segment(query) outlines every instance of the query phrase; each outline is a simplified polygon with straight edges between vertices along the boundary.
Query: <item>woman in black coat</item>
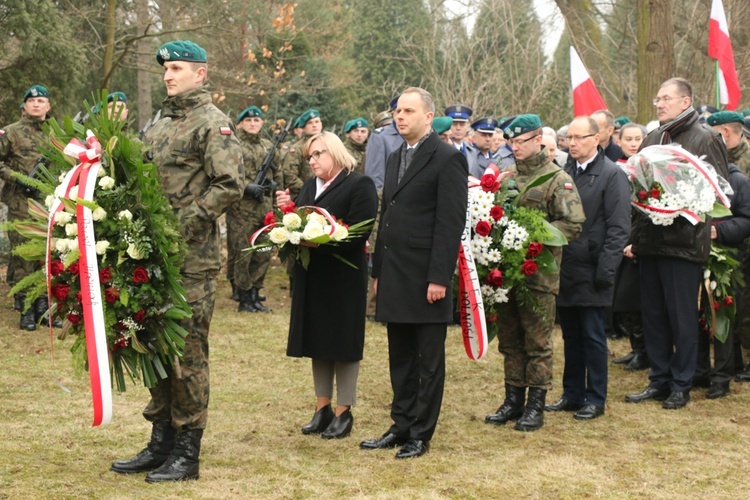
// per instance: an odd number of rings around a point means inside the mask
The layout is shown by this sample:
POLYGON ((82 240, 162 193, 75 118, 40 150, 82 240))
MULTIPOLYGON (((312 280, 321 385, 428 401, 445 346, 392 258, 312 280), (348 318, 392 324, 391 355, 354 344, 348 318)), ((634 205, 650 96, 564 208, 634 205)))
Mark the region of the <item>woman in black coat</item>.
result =
MULTIPOLYGON (((363 355, 368 275, 365 246, 369 231, 361 236, 334 246, 328 245, 310 248, 307 270, 297 261, 293 271, 292 307, 287 352, 287 356, 312 358, 313 377, 317 401, 316 411, 312 420, 301 429, 304 434, 319 434, 326 439, 346 437, 350 432, 354 421, 350 409, 355 403, 359 363, 363 355), (331 407, 334 378, 337 386, 337 405, 335 413, 331 407), (338 256, 355 265, 356 269, 344 262, 338 256)), ((326 209, 332 216, 350 226, 359 222, 375 218, 378 204, 376 189, 371 178, 352 171, 357 162, 347 151, 340 139, 330 132, 323 132, 310 138, 306 144, 304 154, 314 175, 305 182, 295 202, 297 207, 312 205, 326 209)), ((277 192, 277 201, 280 206, 289 202, 288 192, 277 192)))

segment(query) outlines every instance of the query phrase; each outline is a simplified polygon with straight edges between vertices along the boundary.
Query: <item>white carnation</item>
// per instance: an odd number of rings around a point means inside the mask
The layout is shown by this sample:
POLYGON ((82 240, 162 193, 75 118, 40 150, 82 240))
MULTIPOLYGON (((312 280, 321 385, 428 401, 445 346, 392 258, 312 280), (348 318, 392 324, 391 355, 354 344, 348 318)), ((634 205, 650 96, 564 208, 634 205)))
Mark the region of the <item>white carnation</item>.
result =
POLYGON ((99 221, 105 219, 107 215, 107 212, 103 209, 101 207, 97 207, 92 213, 92 217, 94 221, 99 221))
POLYGON ((284 215, 282 221, 287 230, 291 231, 300 228, 302 224, 302 220, 296 213, 292 212, 284 215))
POLYGON ((97 255, 104 255, 110 244, 108 241, 104 240, 100 241, 97 241, 95 245, 95 250, 97 255))
POLYGON ((302 238, 302 233, 298 231, 294 231, 290 233, 289 234, 289 242, 294 245, 299 245, 300 242, 302 238))
POLYGON ((289 241, 289 237, 290 235, 288 230, 283 227, 276 227, 271 230, 269 234, 269 238, 273 243, 277 245, 281 245, 289 241))
POLYGON ((115 187, 115 180, 111 177, 107 176, 103 176, 99 181, 98 184, 102 189, 109 190, 115 187))

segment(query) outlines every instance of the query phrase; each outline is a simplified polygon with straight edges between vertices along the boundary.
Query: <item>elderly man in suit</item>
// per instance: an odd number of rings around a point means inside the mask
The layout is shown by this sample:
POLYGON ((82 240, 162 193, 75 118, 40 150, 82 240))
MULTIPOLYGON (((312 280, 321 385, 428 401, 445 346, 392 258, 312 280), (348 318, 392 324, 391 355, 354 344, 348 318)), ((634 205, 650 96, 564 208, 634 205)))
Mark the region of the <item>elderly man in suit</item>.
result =
POLYGON ((431 94, 420 88, 409 88, 401 94, 394 115, 399 133, 404 137, 405 143, 389 157, 386 168, 379 233, 374 256, 373 274, 377 295, 376 320, 387 323, 391 382, 394 395, 391 410, 393 425, 382 437, 362 442, 360 446, 365 449, 382 449, 403 445, 395 458, 419 457, 427 451, 438 420, 442 399, 445 374, 445 341, 448 323, 452 320, 451 280, 456 263, 467 208, 467 161, 460 151, 442 142, 431 126, 434 115, 434 104, 431 94))

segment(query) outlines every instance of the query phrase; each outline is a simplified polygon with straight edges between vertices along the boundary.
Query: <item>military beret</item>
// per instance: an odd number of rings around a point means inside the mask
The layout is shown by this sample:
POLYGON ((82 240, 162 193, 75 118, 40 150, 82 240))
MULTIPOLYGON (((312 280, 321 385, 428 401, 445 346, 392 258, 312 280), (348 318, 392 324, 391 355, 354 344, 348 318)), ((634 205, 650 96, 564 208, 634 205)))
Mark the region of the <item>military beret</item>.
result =
POLYGON ((399 97, 400 99, 401 93, 397 94, 391 99, 390 103, 390 110, 392 111, 396 109, 398 102, 399 97))
POLYGON ((235 123, 239 123, 246 118, 258 117, 262 119, 262 112, 258 107, 254 106, 248 107, 240 113, 235 123))
POLYGON ((392 120, 392 116, 390 112, 388 111, 384 111, 377 114, 374 120, 374 127, 377 128, 383 126, 384 122, 389 121, 387 120, 392 120))
POLYGON ((730 123, 738 123, 744 125, 745 121, 743 115, 737 112, 731 111, 720 111, 712 114, 706 118, 706 123, 711 126, 720 125, 724 125, 730 123))
POLYGON ((482 133, 493 134, 495 130, 499 125, 497 120, 492 117, 484 117, 475 121, 471 124, 471 128, 478 132, 482 133))
POLYGON ((49 93, 47 89, 43 86, 39 85, 32 85, 25 93, 23 99, 24 103, 28 99, 32 97, 40 97, 49 98, 49 93))
POLYGON ((205 50, 193 42, 186 40, 178 40, 176 41, 168 42, 161 46, 157 53, 156 59, 159 64, 163 65, 165 61, 183 61, 199 63, 207 63, 207 55, 205 50))
POLYGON ((750 117, 746 117, 744 120, 743 131, 744 136, 746 137, 750 137, 750 117))
POLYGON ((515 117, 507 126, 504 130, 504 137, 507 139, 541 128, 543 125, 538 115, 534 114, 522 114, 515 117))
POLYGON ((433 119, 432 128, 439 134, 445 133, 447 131, 451 128, 454 119, 448 116, 444 116, 442 117, 437 117, 433 119))
POLYGON ((127 98, 125 93, 118 91, 119 92, 114 92, 110 93, 107 97, 107 102, 112 102, 116 101, 125 103, 127 102, 127 98))
POLYGON ((750 109, 744 109, 742 112, 743 116, 745 117, 750 116, 750 109))
POLYGON ((631 123, 631 121, 628 117, 624 116, 620 116, 614 120, 614 125, 616 129, 622 128, 625 124, 631 123))
POLYGON ((368 122, 363 118, 356 118, 358 119, 351 120, 346 123, 344 129, 344 133, 349 133, 352 129, 364 127, 365 128, 369 127, 368 122))
POLYGON ((296 128, 303 128, 309 120, 313 118, 320 117, 319 111, 315 109, 309 109, 300 115, 298 119, 296 120, 295 125, 296 128))
POLYGON ((453 119, 453 121, 460 122, 468 122, 473 113, 472 109, 467 106, 461 105, 454 105, 448 106, 445 110, 445 114, 453 119))

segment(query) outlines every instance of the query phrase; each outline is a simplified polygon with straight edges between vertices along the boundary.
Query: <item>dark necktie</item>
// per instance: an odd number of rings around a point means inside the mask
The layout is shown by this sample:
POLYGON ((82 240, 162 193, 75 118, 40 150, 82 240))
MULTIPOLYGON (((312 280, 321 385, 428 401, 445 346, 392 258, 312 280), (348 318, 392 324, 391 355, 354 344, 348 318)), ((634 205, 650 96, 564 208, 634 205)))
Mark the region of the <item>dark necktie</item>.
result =
POLYGON ((405 155, 404 161, 400 165, 398 176, 398 183, 400 183, 404 175, 410 164, 414 154, 416 148, 407 148, 405 155))

